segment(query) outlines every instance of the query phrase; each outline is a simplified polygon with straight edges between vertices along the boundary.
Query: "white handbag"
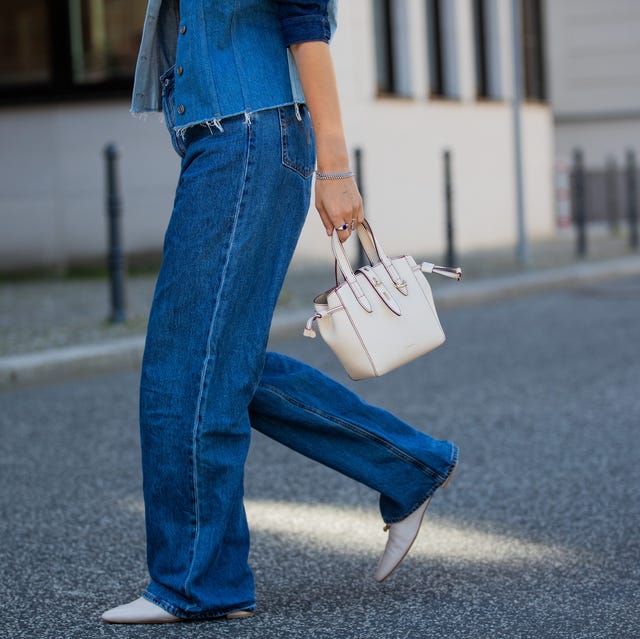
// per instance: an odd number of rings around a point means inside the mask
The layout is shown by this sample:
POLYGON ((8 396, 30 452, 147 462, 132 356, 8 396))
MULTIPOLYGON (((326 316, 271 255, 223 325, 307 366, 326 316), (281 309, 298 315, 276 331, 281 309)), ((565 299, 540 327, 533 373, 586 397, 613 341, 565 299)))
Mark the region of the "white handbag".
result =
POLYGON ((422 272, 435 273, 459 280, 462 276, 462 269, 437 266, 426 261, 419 266, 411 256, 388 257, 375 237, 368 222, 363 221, 356 229, 369 263, 354 272, 337 233, 332 234, 331 241, 336 263, 336 286, 314 298, 315 313, 307 322, 304 333, 308 337, 316 337, 312 322, 317 321, 321 336, 337 356, 352 379, 357 380, 382 375, 434 349, 446 340, 435 307, 431 289, 422 272), (345 281, 338 283, 338 272, 342 274, 345 281))

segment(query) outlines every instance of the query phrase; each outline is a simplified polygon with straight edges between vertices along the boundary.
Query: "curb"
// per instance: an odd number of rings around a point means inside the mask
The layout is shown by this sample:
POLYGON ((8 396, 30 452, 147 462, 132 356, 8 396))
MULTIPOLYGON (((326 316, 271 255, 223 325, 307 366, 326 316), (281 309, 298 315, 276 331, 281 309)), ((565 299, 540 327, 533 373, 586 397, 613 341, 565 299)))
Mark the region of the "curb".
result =
POLYGON ((71 346, 0 358, 0 389, 31 384, 46 381, 60 380, 81 374, 88 374, 130 369, 135 371, 140 365, 146 336, 134 336, 79 346, 71 346))
MULTIPOLYGON (((47 381, 60 380, 68 377, 120 370, 138 370, 141 364, 145 335, 140 335, 79 346, 71 346, 20 355, 0 357, 0 390, 47 381)), ((435 293, 439 309, 450 309, 472 304, 503 299, 616 277, 626 277, 640 274, 640 256, 631 256, 601 262, 583 263, 561 268, 510 275, 473 282, 460 287, 455 286, 439 288, 435 293)), ((313 311, 311 302, 308 309, 286 310, 276 310, 270 333, 270 339, 289 337, 299 330, 301 335, 305 322, 313 311)))

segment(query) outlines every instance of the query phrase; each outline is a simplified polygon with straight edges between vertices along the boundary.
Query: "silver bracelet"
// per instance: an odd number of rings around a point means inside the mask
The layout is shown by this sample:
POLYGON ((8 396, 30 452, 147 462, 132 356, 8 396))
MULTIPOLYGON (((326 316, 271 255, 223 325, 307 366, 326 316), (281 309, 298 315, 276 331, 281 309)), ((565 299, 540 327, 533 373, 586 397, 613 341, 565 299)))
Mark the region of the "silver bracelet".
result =
POLYGON ((350 169, 344 172, 334 173, 322 173, 316 170, 315 173, 316 179, 321 180, 334 180, 350 178, 354 176, 354 171, 350 169))

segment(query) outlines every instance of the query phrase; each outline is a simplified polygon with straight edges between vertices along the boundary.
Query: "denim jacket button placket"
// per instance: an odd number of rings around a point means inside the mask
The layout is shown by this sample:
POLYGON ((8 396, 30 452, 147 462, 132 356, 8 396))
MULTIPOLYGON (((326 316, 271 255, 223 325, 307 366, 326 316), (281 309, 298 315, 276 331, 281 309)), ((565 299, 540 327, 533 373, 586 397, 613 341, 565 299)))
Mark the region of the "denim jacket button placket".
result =
POLYGON ((163 85, 157 79, 175 64, 176 101, 184 107, 183 115, 174 110, 181 121, 180 126, 185 127, 252 111, 305 102, 294 59, 287 45, 291 43, 312 40, 329 41, 335 28, 336 0, 245 0, 241 3, 204 0, 181 3, 176 0, 149 0, 134 82, 131 110, 135 112, 160 111, 163 85), (242 69, 259 45, 267 73, 251 74, 242 69), (239 13, 248 11, 256 20, 238 20, 239 13), (231 55, 228 43, 232 33, 235 52, 231 55), (271 36, 257 43, 266 32, 271 36))

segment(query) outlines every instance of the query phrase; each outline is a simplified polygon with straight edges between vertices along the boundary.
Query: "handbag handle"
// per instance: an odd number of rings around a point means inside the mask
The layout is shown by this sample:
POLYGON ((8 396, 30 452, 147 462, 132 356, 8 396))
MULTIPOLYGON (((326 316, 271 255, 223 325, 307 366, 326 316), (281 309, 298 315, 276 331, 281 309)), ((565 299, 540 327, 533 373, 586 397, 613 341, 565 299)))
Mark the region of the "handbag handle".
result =
POLYGON ((376 262, 376 256, 381 264, 382 263, 389 276, 397 289, 404 295, 408 295, 407 285, 378 241, 374 234, 370 224, 367 220, 363 219, 363 221, 357 225, 356 230, 364 251, 372 267, 376 262))
MULTIPOLYGON (((408 295, 407 283, 402 278, 382 247, 376 238, 369 223, 364 219, 355 227, 365 252, 372 266, 376 263, 375 257, 377 256, 379 261, 384 267, 396 288, 402 295, 408 295)), ((371 304, 357 281, 343 245, 338 238, 338 234, 334 232, 331 237, 332 248, 336 262, 336 275, 339 270, 360 304, 368 312, 372 312, 371 304)), ((336 284, 338 284, 338 280, 336 276, 336 284)))
MULTIPOLYGON (((377 263, 381 263, 384 267, 396 288, 401 294, 406 295, 408 294, 407 284, 402 278, 391 260, 387 255, 375 236, 369 222, 364 220, 355 227, 357 233, 364 251, 371 266, 373 266, 377 263)), ((338 285, 338 261, 336 255, 335 275, 336 285, 338 285)), ((337 254, 334 249, 334 256, 337 254)), ((341 270, 344 278, 344 273, 340 267, 341 270)), ((331 234, 333 238, 335 234, 331 234)))
POLYGON ((332 249, 336 262, 337 266, 353 293, 361 307, 366 311, 371 313, 373 309, 371 304, 365 294, 362 288, 358 282, 345 251, 344 247, 338 236, 336 231, 331 236, 331 241, 332 249))

